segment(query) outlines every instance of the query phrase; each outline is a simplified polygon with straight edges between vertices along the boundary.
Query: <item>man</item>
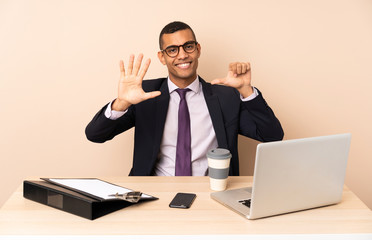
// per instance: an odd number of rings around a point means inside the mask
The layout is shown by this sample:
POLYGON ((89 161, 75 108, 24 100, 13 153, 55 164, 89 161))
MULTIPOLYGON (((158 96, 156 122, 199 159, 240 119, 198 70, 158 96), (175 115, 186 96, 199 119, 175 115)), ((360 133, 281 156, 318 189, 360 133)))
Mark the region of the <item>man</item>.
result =
POLYGON ((201 53, 201 46, 196 40, 194 32, 187 24, 180 22, 172 22, 163 28, 159 37, 160 50, 157 55, 162 64, 167 66, 169 77, 143 81, 150 64, 150 59, 146 60, 142 66, 143 54, 139 55, 137 59, 131 54, 126 71, 122 60, 120 63, 120 78, 118 90, 118 97, 100 110, 86 128, 86 136, 90 141, 102 143, 135 126, 135 142, 133 164, 130 174, 135 176, 158 175, 175 176, 186 175, 206 175, 208 167, 206 155, 207 151, 218 147, 229 149, 232 155, 229 175, 239 175, 239 165, 237 143, 239 134, 261 141, 274 141, 283 139, 283 131, 279 121, 265 101, 259 91, 251 86, 251 71, 249 63, 230 63, 227 77, 213 80, 210 85, 197 75, 198 59, 201 53))

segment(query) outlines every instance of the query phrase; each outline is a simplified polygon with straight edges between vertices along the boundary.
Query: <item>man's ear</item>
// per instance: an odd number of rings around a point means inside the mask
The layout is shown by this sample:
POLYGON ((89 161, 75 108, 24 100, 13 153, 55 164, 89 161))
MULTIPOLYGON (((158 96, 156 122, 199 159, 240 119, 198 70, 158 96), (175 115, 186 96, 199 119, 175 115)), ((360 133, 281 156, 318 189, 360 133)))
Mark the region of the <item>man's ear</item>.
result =
POLYGON ((201 54, 201 45, 198 43, 197 45, 198 57, 199 58, 201 54))
POLYGON ((159 51, 158 53, 158 57, 160 61, 163 65, 166 65, 165 59, 164 55, 162 51, 159 51))

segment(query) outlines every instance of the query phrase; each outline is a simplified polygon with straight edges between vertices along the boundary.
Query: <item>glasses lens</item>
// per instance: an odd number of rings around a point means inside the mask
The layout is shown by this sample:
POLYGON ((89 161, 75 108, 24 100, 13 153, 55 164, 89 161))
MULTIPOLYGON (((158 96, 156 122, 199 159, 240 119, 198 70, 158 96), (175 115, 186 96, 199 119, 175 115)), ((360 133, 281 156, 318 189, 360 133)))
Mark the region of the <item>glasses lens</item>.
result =
POLYGON ((168 56, 172 57, 177 56, 178 52, 178 47, 176 46, 171 46, 165 49, 165 50, 168 56))
POLYGON ((185 52, 190 53, 194 52, 196 48, 196 42, 187 42, 189 43, 185 43, 183 46, 184 51, 185 49, 185 52))

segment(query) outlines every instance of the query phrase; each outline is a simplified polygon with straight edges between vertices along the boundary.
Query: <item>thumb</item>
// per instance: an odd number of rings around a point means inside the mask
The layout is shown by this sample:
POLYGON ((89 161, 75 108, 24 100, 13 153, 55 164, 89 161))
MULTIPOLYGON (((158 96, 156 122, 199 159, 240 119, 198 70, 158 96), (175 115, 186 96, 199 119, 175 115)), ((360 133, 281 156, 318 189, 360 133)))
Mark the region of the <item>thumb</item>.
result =
POLYGON ((213 85, 217 84, 221 84, 221 85, 225 83, 226 79, 227 78, 217 78, 211 81, 212 86, 213 85))
POLYGON ((161 92, 159 91, 155 91, 151 92, 147 92, 144 94, 144 98, 147 100, 148 99, 154 98, 161 95, 161 92))

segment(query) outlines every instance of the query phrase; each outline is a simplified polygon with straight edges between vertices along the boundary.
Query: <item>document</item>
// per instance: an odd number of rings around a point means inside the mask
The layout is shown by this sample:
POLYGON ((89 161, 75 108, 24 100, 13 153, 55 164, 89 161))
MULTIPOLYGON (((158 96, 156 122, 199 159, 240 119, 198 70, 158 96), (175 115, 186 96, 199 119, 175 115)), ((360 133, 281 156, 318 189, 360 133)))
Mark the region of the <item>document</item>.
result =
MULTIPOLYGON (((133 190, 122 187, 102 180, 94 178, 41 178, 44 180, 55 184, 61 186, 84 193, 89 195, 98 197, 103 200, 118 199, 113 195, 118 194, 124 194, 129 192, 133 192, 133 190)), ((151 199, 155 197, 142 193, 141 199, 151 199)))

